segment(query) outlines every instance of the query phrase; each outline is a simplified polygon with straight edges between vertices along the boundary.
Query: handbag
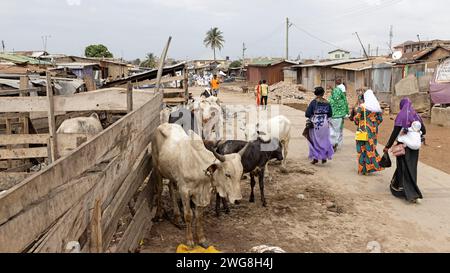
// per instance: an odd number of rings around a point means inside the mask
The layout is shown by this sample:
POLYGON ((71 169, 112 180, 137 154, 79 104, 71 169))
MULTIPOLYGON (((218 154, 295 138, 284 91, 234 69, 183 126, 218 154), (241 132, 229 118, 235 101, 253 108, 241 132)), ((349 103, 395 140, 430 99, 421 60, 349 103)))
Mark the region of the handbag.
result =
POLYGON ((398 144, 392 147, 392 151, 393 155, 397 157, 404 156, 406 153, 405 149, 405 145, 401 143, 398 144))
POLYGON ((365 107, 363 107, 364 119, 364 125, 365 131, 362 131, 359 127, 358 130, 356 132, 355 136, 355 140, 358 141, 363 141, 365 142, 369 140, 368 132, 367 127, 367 122, 366 111, 365 107))
POLYGON ((379 163, 380 166, 384 168, 388 168, 392 167, 392 163, 390 157, 388 153, 384 153, 384 154, 379 163))

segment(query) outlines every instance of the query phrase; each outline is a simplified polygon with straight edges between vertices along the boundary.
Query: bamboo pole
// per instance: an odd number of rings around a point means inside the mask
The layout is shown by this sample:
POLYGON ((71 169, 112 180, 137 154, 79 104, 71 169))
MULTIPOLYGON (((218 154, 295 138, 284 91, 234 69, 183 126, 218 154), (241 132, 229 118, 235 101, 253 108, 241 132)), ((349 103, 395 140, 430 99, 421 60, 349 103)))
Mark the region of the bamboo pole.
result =
POLYGON ((156 93, 159 93, 160 89, 160 85, 161 79, 163 73, 164 65, 168 50, 172 38, 173 37, 169 36, 167 43, 162 53, 160 60, 157 76, 156 93))

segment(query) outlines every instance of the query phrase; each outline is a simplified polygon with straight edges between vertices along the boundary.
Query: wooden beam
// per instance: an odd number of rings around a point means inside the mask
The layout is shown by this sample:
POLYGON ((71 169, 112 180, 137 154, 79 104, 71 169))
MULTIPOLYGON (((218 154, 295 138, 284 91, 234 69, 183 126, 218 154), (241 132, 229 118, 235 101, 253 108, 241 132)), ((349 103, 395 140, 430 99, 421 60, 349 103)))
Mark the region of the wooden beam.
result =
POLYGON ((13 172, 0 172, 0 191, 8 190, 21 182, 27 178, 33 174, 31 173, 27 173, 19 172, 21 173, 13 172))
POLYGON ((49 163, 55 162, 58 158, 57 141, 56 130, 55 111, 53 95, 53 88, 50 75, 47 71, 47 75, 46 80, 47 85, 46 92, 47 90, 48 112, 49 135, 50 150, 49 159, 49 163))
POLYGON ((127 112, 129 113, 133 111, 133 87, 131 83, 132 82, 128 82, 127 91, 127 112))
POLYGON ((87 227, 86 214, 86 208, 92 208, 95 198, 104 193, 105 197, 118 190, 140 152, 149 144, 152 131, 159 125, 159 114, 161 107, 162 97, 160 93, 142 107, 129 114, 104 131, 92 140, 84 144, 69 155, 60 159, 48 168, 33 176, 14 187, 0 197, 0 252, 16 252, 23 251, 52 226, 56 228, 47 236, 48 243, 42 244, 42 251, 61 250, 61 239, 65 240, 78 239, 87 227), (102 162, 107 165, 108 171, 99 172, 93 167, 102 162), (115 159, 107 157, 112 151, 118 153, 115 159), (57 225, 63 219, 62 225, 57 225), (39 221, 35 219, 39 214, 39 221))
MULTIPOLYGON (((54 96, 54 112, 66 112, 89 111, 127 111, 126 94, 126 89, 120 88, 112 88, 110 89, 103 89, 95 91, 79 93, 77 94, 65 96, 54 96)), ((48 112, 48 99, 45 97, 0 97, 0 107, 1 111, 6 113, 17 112, 48 112)), ((147 102, 154 97, 153 93, 142 91, 133 91, 133 106, 136 109, 142 106, 147 102)))
MULTIPOLYGON (((164 83, 168 83, 183 80, 184 78, 184 76, 176 76, 174 77, 167 77, 161 78, 161 79, 160 83, 162 84, 164 83)), ((146 80, 138 82, 133 82, 133 85, 134 87, 146 85, 152 85, 157 84, 157 79, 154 79, 150 80, 146 80)))
POLYGON ((102 253, 103 251, 102 234, 101 221, 102 213, 101 209, 102 205, 101 198, 96 198, 94 209, 91 221, 91 227, 90 252, 93 253, 102 253))
POLYGON ((27 89, 28 89, 28 86, 29 80, 28 76, 20 76, 20 79, 19 88, 21 91, 19 91, 20 96, 26 96, 28 92, 22 91, 27 89))
POLYGON ((161 80, 161 79, 163 72, 164 65, 167 54, 171 41, 172 37, 170 36, 169 36, 167 43, 163 51, 161 56, 158 70, 157 74, 156 83, 156 91, 158 94, 160 90, 161 80))
POLYGON ((20 159, 39 158, 44 158, 48 156, 47 148, 45 147, 41 147, 43 148, 22 148, 0 149, 0 160, 7 159, 20 159))
POLYGON ((10 135, 2 135, 0 138, 0 146, 3 145, 9 145, 30 144, 47 144, 49 138, 48 134, 14 134, 10 135))
POLYGON ((116 250, 117 253, 129 253, 134 251, 138 246, 140 241, 144 235, 147 230, 146 226, 147 227, 150 223, 152 219, 151 218, 150 211, 147 200, 143 200, 142 204, 138 204, 138 208, 136 213, 131 221, 131 222, 125 231, 122 238, 119 243, 116 250))

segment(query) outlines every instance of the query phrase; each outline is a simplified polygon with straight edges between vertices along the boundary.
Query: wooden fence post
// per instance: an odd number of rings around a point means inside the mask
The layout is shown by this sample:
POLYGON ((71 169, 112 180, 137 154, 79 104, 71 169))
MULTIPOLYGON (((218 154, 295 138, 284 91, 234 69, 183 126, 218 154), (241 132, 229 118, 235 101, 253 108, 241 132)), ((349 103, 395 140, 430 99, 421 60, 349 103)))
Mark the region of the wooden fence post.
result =
POLYGON ((58 158, 57 144, 56 125, 54 111, 53 89, 52 86, 50 73, 49 75, 48 71, 46 75, 47 87, 48 111, 49 134, 50 138, 50 148, 51 154, 49 155, 50 163, 51 163, 55 162, 58 158))
POLYGON ((97 198, 95 202, 94 208, 91 221, 91 229, 90 248, 90 252, 93 253, 101 253, 103 252, 102 231, 101 224, 102 210, 101 212, 102 203, 101 198, 97 198))
POLYGON ((127 87, 127 113, 129 113, 133 111, 133 96, 132 92, 133 90, 133 86, 131 82, 132 81, 129 81, 127 87))

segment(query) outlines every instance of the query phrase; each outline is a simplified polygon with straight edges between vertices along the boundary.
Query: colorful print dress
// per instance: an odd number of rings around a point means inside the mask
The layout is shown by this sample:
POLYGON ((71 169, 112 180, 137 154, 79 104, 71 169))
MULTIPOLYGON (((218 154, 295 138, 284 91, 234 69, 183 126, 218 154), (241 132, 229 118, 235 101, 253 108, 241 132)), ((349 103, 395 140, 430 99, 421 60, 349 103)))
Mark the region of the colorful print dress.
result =
MULTIPOLYGON (((382 113, 378 113, 366 111, 368 135, 369 141, 356 141, 356 147, 358 155, 358 173, 363 175, 383 170, 383 168, 379 164, 381 157, 376 149, 378 141, 377 139, 378 133, 378 128, 383 120, 382 113)), ((361 130, 365 131, 364 112, 362 108, 358 107, 354 118, 354 122, 358 127, 361 130)))

